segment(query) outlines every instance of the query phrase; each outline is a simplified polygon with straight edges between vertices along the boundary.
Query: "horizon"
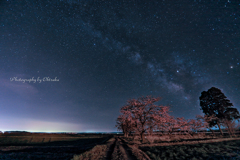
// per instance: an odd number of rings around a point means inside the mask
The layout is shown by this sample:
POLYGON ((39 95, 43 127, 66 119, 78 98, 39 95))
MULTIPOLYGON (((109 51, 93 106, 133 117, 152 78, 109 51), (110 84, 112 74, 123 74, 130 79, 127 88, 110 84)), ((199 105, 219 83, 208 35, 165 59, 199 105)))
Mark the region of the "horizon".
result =
MULTIPOLYGON (((111 131, 113 132, 109 131, 110 132, 105 131, 101 132, 95 131, 87 131, 83 132, 79 131, 73 131, 75 132, 71 131, 38 131, 22 130, 0 130, 1 131, 4 133, 5 132, 20 132, 35 133, 67 133, 65 134, 70 133, 74 133, 78 134, 81 133, 79 134, 84 133, 124 133, 121 131, 111 131)), ((205 131, 210 132, 210 129, 206 128, 198 130, 200 131, 202 130, 205 131)), ((213 130, 219 130, 218 128, 214 127, 210 128, 213 130)), ((152 131, 155 132, 161 132, 163 131, 152 131)), ((226 130, 226 128, 221 128, 224 130, 226 130)), ((168 132, 169 131, 165 131, 163 132, 168 132)), ((240 129, 239 127, 238 129, 240 129)))

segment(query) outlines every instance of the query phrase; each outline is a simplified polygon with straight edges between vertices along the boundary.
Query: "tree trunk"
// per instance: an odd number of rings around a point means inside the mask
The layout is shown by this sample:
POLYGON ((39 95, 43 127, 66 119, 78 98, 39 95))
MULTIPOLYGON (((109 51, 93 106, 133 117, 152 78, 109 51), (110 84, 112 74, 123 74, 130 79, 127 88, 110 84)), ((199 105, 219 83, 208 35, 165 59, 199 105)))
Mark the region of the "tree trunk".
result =
POLYGON ((123 129, 124 137, 128 137, 128 131, 127 133, 126 129, 123 129))
POLYGON ((222 130, 219 123, 220 122, 217 122, 217 124, 221 133, 222 136, 223 134, 222 130))
POLYGON ((214 130, 210 129, 210 130, 212 133, 215 138, 215 134, 214 130))
POLYGON ((234 136, 233 135, 232 130, 231 131, 232 127, 231 129, 228 123, 230 122, 226 122, 226 123, 230 137, 234 136))
POLYGON ((149 133, 151 137, 153 133, 153 128, 151 126, 150 128, 150 132, 149 133))
POLYGON ((143 132, 140 133, 141 140, 143 140, 143 132))
POLYGON ((143 144, 143 138, 144 132, 142 132, 140 133, 141 141, 143 144))

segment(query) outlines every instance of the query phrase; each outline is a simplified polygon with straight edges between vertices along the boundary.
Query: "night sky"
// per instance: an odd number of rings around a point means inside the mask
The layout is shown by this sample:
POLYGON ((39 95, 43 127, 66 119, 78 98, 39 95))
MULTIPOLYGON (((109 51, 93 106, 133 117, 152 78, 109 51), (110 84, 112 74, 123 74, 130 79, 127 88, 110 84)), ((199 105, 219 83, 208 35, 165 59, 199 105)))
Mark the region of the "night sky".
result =
POLYGON ((118 131, 115 127, 117 117, 120 109, 129 99, 150 95, 163 97, 159 104, 170 106, 173 116, 189 118, 194 118, 198 114, 203 114, 200 109, 199 100, 202 91, 206 91, 213 86, 219 88, 239 111, 240 108, 240 1, 226 0, 102 0, 0 0, 0 131, 17 130, 55 132, 103 132, 118 131))

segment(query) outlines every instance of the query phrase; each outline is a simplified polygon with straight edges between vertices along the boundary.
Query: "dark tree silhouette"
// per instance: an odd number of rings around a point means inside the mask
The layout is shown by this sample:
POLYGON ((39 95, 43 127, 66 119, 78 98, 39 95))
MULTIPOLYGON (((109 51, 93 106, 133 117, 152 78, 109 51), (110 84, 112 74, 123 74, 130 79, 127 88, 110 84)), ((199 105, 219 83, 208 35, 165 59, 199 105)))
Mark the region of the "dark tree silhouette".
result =
POLYGON ((223 136, 223 133, 220 126, 226 120, 231 121, 237 119, 239 119, 240 117, 238 110, 236 108, 232 108, 233 105, 222 92, 220 89, 213 87, 208 90, 209 91, 204 91, 202 92, 200 98, 199 96, 201 109, 203 112, 207 117, 215 117, 208 121, 210 127, 217 125, 218 125, 220 131, 223 136))

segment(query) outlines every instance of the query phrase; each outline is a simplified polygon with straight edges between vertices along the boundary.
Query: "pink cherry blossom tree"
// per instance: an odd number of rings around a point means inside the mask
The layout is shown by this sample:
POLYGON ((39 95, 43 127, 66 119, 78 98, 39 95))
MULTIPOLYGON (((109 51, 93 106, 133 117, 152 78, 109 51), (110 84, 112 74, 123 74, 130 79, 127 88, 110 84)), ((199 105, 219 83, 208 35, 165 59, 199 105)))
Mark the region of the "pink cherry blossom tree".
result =
POLYGON ((205 115, 203 116, 201 115, 197 115, 196 118, 200 123, 201 121, 202 127, 202 128, 206 128, 210 130, 211 131, 214 136, 215 134, 213 130, 212 130, 210 126, 212 126, 209 124, 213 121, 219 119, 214 115, 209 116, 205 115))
POLYGON ((129 137, 128 136, 131 131, 133 131, 133 124, 130 119, 131 118, 129 118, 125 115, 119 115, 119 117, 117 119, 117 123, 116 127, 117 127, 119 131, 123 131, 125 137, 129 137))
MULTIPOLYGON (((120 111, 122 115, 120 115, 120 116, 118 120, 122 119, 120 117, 121 117, 126 120, 131 124, 127 125, 130 126, 131 130, 140 135, 141 139, 142 141, 144 133, 149 132, 151 133, 154 129, 155 130, 161 123, 162 125, 168 121, 167 118, 170 117, 169 114, 169 107, 167 106, 155 105, 154 103, 158 102, 161 98, 159 97, 155 98, 151 96, 147 96, 145 97, 141 97, 137 99, 130 99, 125 106, 122 107, 120 111)), ((125 123, 123 119, 120 121, 125 123)), ((120 127, 119 129, 120 129, 124 130, 120 127)), ((118 123, 117 126, 120 126, 118 123)))

